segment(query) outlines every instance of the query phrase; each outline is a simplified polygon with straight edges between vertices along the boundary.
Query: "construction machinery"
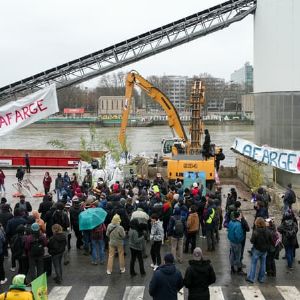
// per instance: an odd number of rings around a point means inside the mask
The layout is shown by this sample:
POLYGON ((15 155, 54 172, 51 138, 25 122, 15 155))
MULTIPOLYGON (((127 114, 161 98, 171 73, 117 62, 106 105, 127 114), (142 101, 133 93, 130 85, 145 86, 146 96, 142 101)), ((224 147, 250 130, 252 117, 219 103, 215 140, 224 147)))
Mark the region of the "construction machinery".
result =
POLYGON ((189 172, 194 173, 205 172, 206 182, 210 183, 214 183, 215 170, 214 157, 205 158, 202 153, 201 148, 201 138, 204 127, 201 114, 201 106, 205 103, 204 92, 204 87, 201 81, 195 81, 193 85, 190 99, 191 109, 191 125, 190 129, 191 135, 191 139, 189 139, 182 124, 178 113, 173 104, 164 93, 157 88, 135 71, 132 71, 127 74, 126 81, 125 104, 123 108, 121 126, 119 134, 119 141, 122 148, 125 153, 127 152, 126 139, 126 131, 132 100, 134 85, 138 86, 143 90, 155 101, 163 108, 167 116, 169 126, 173 134, 172 138, 163 139, 162 144, 162 156, 167 162, 167 174, 169 181, 173 181, 178 178, 183 179, 185 173, 189 172))

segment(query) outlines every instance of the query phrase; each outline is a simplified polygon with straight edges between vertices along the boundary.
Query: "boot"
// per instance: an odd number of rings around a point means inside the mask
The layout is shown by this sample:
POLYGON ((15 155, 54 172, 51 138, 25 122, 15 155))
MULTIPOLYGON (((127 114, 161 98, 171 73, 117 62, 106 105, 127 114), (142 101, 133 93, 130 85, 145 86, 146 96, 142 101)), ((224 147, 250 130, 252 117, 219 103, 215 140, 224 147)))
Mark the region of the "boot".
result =
POLYGON ((238 268, 237 273, 239 275, 244 276, 248 274, 246 273, 241 269, 243 268, 238 268))

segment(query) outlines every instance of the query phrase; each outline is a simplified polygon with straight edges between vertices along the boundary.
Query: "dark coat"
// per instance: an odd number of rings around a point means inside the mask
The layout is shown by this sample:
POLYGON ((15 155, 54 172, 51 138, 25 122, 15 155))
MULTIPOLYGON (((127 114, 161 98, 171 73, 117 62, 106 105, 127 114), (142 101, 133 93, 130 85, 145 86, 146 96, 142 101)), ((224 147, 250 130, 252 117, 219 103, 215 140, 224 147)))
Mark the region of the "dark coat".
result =
POLYGON ((215 283, 216 279, 216 276, 212 266, 209 260, 202 260, 198 261, 194 260, 190 260, 189 265, 185 273, 184 279, 184 283, 185 287, 189 289, 189 300, 193 299, 210 300, 209 293, 209 285, 215 283))
POLYGON ((270 232, 265 228, 255 228, 253 232, 250 241, 255 249, 261 252, 267 252, 273 244, 272 236, 270 232))
POLYGON ((54 235, 50 238, 48 245, 49 254, 53 256, 54 255, 62 254, 65 250, 67 242, 66 235, 63 233, 59 233, 54 235))
POLYGON ((16 234, 16 230, 18 226, 22 224, 23 225, 27 224, 27 220, 24 218, 20 216, 16 216, 18 217, 13 217, 12 219, 8 220, 6 228, 6 235, 7 239, 9 239, 14 235, 16 234))
POLYGON ((52 198, 50 201, 48 197, 45 197, 41 203, 40 203, 38 211, 41 215, 41 218, 44 222, 46 219, 46 214, 50 209, 53 205, 53 203, 52 198))
POLYGON ((153 300, 177 300, 177 294, 179 290, 183 287, 183 279, 181 274, 179 270, 177 270, 174 264, 165 264, 156 269, 150 282, 149 289, 149 293, 153 298, 153 300))
POLYGON ((0 213, 0 222, 2 225, 5 230, 7 225, 8 220, 12 219, 13 217, 12 213, 8 211, 4 211, 0 213))

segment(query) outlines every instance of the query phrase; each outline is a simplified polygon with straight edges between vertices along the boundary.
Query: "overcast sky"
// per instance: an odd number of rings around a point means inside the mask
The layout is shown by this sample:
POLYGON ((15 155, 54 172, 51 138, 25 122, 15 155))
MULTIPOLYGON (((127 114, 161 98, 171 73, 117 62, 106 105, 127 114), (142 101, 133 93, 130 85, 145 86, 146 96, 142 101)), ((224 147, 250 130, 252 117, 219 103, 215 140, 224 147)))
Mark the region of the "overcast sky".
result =
MULTIPOLYGON (((0 87, 13 82, 114 44, 165 24, 187 16, 225 1, 221 0, 153 0, 149 1, 141 0, 81 0, 0 0, 0 87)), ((236 23, 225 29, 133 64, 120 69, 125 72, 134 69, 144 76, 153 75, 186 75, 191 76, 206 72, 214 76, 229 79, 232 72, 240 67, 247 61, 253 64, 253 16, 249 16, 241 22, 236 23)), ((87 83, 91 87, 96 81, 87 83)))

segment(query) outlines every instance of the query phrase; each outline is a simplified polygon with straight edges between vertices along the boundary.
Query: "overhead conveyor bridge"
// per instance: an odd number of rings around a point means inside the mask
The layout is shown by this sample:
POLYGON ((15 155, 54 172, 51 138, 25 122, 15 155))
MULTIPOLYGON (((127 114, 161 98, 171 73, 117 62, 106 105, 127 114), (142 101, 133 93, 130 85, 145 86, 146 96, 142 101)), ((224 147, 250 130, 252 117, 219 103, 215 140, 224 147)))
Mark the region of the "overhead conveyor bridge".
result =
POLYGON ((103 74, 138 61, 174 47, 178 46, 224 28, 235 22, 242 20, 248 15, 254 12, 256 8, 256 0, 231 0, 189 16, 163 26, 90 54, 71 61, 0 88, 0 101, 14 100, 21 96, 25 95, 55 82, 58 89, 83 82, 103 74))

